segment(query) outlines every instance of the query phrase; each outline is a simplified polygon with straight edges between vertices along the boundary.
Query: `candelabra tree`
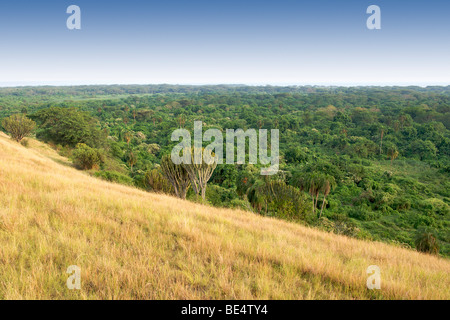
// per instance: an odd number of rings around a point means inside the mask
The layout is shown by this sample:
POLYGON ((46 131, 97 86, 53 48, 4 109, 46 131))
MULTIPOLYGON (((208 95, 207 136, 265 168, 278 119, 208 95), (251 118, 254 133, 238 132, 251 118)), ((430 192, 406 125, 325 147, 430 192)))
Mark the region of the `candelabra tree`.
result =
POLYGON ((191 184, 191 180, 189 175, 187 171, 182 164, 174 164, 170 156, 164 156, 161 161, 161 168, 165 176, 173 186, 176 196, 182 199, 186 199, 186 195, 189 188, 191 184))

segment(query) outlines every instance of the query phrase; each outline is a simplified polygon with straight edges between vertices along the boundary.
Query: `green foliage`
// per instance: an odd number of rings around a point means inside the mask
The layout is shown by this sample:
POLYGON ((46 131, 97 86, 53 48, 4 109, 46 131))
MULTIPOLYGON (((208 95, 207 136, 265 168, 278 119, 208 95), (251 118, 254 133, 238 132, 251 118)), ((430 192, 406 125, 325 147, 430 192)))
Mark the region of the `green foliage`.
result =
POLYGON ((349 217, 364 221, 372 221, 378 219, 381 215, 378 211, 374 211, 370 209, 371 208, 366 205, 363 205, 356 207, 349 210, 349 214, 348 212, 349 217))
POLYGON ((268 215, 273 215, 287 219, 294 220, 306 220, 307 213, 306 202, 306 198, 302 192, 296 188, 285 184, 284 181, 267 179, 266 181, 257 181, 248 192, 248 198, 253 208, 260 213, 268 215))
POLYGON ((236 190, 239 196, 244 197, 247 193, 249 189, 253 186, 257 178, 257 175, 251 170, 253 166, 249 165, 244 169, 239 171, 236 182, 236 190))
POLYGON ((285 156, 286 160, 287 161, 291 163, 304 163, 308 161, 310 156, 309 157, 309 152, 308 148, 304 147, 295 147, 293 146, 287 149, 285 156))
POLYGON ((244 203, 244 204, 240 201, 238 196, 235 190, 226 188, 216 185, 212 184, 207 188, 206 193, 206 198, 213 206, 235 208, 235 207, 242 208, 249 208, 248 203, 244 203))
POLYGON ((113 171, 97 171, 93 175, 97 177, 111 182, 113 182, 128 185, 132 185, 133 183, 133 179, 126 175, 113 171))
POLYGON ((79 143, 83 143, 91 147, 99 147, 104 145, 105 141, 105 134, 98 127, 98 122, 86 112, 80 111, 76 108, 51 107, 37 112, 30 116, 38 123, 40 129, 36 132, 39 139, 56 144, 66 145, 74 147, 79 143))
POLYGON ((236 183, 238 175, 238 171, 236 166, 235 165, 225 164, 219 164, 213 173, 211 177, 211 183, 213 183, 217 184, 226 188, 230 188, 232 189, 236 187, 236 183))
POLYGON ((102 156, 99 150, 90 147, 82 143, 78 143, 72 154, 74 161, 75 165, 84 170, 88 170, 99 167, 102 161, 102 156))
POLYGON ((434 158, 436 156, 437 150, 436 146, 431 141, 427 140, 426 141, 420 140, 415 140, 411 143, 410 148, 410 153, 413 155, 417 155, 421 160, 434 158))
POLYGON ((5 130, 10 134, 12 138, 18 142, 21 142, 23 138, 30 135, 34 129, 36 124, 34 121, 28 118, 23 114, 15 114, 11 116, 2 120, 2 125, 5 130))
POLYGON ((309 167, 302 171, 298 172, 293 176, 292 180, 293 185, 297 186, 301 191, 307 191, 310 195, 312 199, 313 203, 313 215, 315 212, 317 207, 320 193, 323 197, 322 205, 319 213, 317 218, 320 218, 325 204, 326 198, 331 190, 335 188, 336 182, 334 177, 321 171, 308 171, 315 168, 309 167))

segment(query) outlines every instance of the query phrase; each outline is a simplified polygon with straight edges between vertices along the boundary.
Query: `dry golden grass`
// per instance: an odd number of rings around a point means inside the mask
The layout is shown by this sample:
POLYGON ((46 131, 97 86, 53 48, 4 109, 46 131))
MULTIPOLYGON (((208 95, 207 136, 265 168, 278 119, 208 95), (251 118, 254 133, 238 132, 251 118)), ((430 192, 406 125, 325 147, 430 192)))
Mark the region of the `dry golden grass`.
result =
POLYGON ((449 282, 450 261, 444 259, 381 243, 367 242, 326 233, 310 228, 241 211, 212 208, 166 196, 148 193, 131 188, 98 180, 53 160, 63 160, 51 150, 36 142, 31 143, 28 149, 1 135, 0 140, 0 298, 7 299, 311 299, 450 299, 449 282), (67 269, 71 264, 81 267, 82 290, 70 290, 66 287, 67 269), (381 290, 367 290, 366 284, 368 265, 378 265, 381 270, 381 290))

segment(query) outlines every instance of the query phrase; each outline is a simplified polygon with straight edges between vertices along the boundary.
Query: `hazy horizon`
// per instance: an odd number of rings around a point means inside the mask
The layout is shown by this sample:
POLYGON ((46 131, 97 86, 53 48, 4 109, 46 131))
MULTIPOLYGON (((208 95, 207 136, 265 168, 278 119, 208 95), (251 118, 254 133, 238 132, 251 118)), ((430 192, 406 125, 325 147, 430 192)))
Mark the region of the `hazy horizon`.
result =
POLYGON ((81 86, 112 86, 116 85, 125 86, 129 86, 134 85, 139 86, 162 85, 194 86, 218 86, 222 85, 227 86, 243 86, 256 87, 263 86, 286 87, 366 87, 420 87, 425 88, 431 86, 436 86, 445 87, 450 86, 450 82, 446 83, 228 83, 224 82, 212 83, 165 83, 161 82, 149 83, 110 83, 80 82, 76 83, 64 82, 57 82, 42 83, 36 82, 0 82, 0 88, 39 87, 58 87, 81 86))

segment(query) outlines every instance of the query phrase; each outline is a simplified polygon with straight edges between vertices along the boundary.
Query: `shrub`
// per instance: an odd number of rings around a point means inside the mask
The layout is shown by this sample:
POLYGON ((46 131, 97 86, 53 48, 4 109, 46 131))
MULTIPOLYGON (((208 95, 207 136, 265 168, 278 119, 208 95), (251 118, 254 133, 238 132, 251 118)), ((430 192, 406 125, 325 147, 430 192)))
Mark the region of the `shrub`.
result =
POLYGON ((147 171, 145 175, 144 183, 147 188, 155 192, 160 192, 170 194, 174 194, 174 190, 173 187, 167 178, 165 178, 161 171, 157 169, 153 169, 148 171, 147 171))
POLYGON ((330 218, 322 217, 316 222, 319 227, 320 228, 329 232, 332 232, 336 234, 345 235, 351 237, 358 237, 360 230, 356 226, 347 216, 339 214, 333 214, 330 218))
POLYGON ((99 172, 95 172, 94 176, 95 176, 108 181, 128 185, 132 185, 134 180, 130 177, 114 171, 97 171, 99 172))
POLYGON ((94 168, 98 168, 102 161, 102 157, 99 150, 90 147, 83 143, 79 143, 76 147, 72 154, 74 159, 74 163, 80 168, 84 170, 89 170, 94 168))
POLYGON ((36 124, 34 121, 28 118, 23 114, 16 114, 2 120, 2 124, 3 128, 10 134, 12 138, 18 142, 20 142, 24 137, 29 136, 34 129, 36 124))
POLYGON ((230 202, 233 200, 238 198, 238 196, 235 190, 231 189, 227 189, 217 185, 210 185, 207 190, 206 193, 207 200, 214 206, 218 206, 231 207, 231 206, 230 202))
POLYGON ((294 187, 287 185, 282 181, 277 180, 271 181, 263 181, 259 180, 250 188, 247 195, 249 201, 254 209, 259 213, 286 219, 291 220, 307 220, 307 203, 306 198, 300 190, 294 187))
POLYGON ((230 208, 240 209, 248 211, 251 211, 251 207, 249 202, 244 200, 236 199, 234 199, 229 202, 230 204, 230 208))
POLYGON ((416 249, 421 252, 423 252, 433 254, 438 254, 439 252, 439 246, 438 241, 434 235, 431 232, 423 230, 419 230, 416 235, 415 242, 416 249))

